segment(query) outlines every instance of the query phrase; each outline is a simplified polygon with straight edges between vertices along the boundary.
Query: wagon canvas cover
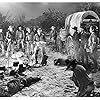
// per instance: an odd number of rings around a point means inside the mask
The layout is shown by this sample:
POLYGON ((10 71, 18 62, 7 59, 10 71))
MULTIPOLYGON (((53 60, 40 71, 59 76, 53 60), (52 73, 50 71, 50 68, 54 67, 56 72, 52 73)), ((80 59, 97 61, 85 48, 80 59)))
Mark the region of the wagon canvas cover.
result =
POLYGON ((74 31, 72 28, 75 26, 79 29, 77 30, 80 30, 80 26, 83 20, 89 15, 93 16, 95 19, 99 20, 99 18, 97 14, 95 12, 91 11, 85 11, 81 12, 78 12, 70 15, 66 18, 65 23, 65 28, 69 30, 68 31, 73 37, 74 31), (69 28, 68 29, 68 27, 69 27, 69 28))

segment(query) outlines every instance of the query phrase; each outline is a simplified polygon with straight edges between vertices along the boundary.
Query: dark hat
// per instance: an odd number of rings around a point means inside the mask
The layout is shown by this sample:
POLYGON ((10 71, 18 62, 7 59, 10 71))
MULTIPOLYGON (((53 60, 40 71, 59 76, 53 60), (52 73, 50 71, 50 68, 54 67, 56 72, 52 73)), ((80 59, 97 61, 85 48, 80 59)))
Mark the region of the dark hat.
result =
POLYGON ((75 26, 71 29, 77 30, 77 27, 75 26))
POLYGON ((16 67, 18 66, 19 62, 13 62, 13 66, 16 67))
POLYGON ((98 27, 94 25, 91 27, 95 30, 98 30, 98 27))
POLYGON ((51 26, 50 30, 51 29, 55 29, 55 26, 51 26))
POLYGON ((19 67, 23 67, 23 64, 19 64, 19 67))
POLYGON ((18 25, 18 27, 22 27, 22 25, 18 25))
POLYGON ((68 65, 67 64, 67 69, 66 69, 67 71, 70 67, 71 66, 75 65, 73 66, 75 66, 76 62, 77 62, 75 58, 74 60, 70 61, 68 65))

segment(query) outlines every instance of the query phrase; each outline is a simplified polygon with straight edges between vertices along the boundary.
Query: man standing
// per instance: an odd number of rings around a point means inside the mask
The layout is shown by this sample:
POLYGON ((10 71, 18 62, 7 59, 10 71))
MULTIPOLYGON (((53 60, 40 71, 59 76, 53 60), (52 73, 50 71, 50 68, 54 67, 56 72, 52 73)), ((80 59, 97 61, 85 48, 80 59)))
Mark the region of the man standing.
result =
POLYGON ((96 26, 90 26, 90 32, 91 34, 88 40, 88 44, 89 48, 88 54, 90 58, 93 62, 94 64, 94 68, 98 69, 97 60, 97 48, 98 42, 96 32, 96 26))
POLYGON ((2 50, 2 54, 0 55, 4 55, 4 51, 5 53, 4 48, 4 39, 2 29, 0 29, 0 45, 2 50))
POLYGON ((30 32, 30 28, 27 27, 26 30, 26 39, 25 37, 26 45, 26 53, 29 57, 30 51, 30 43, 31 39, 30 32))
POLYGON ((87 48, 88 43, 88 39, 89 35, 88 37, 89 34, 84 30, 86 29, 81 28, 81 34, 80 32, 81 36, 81 40, 80 51, 80 59, 84 66, 85 64, 88 68, 87 64, 88 66, 88 55, 86 50, 87 48))
POLYGON ((75 47, 75 52, 77 61, 79 61, 79 55, 80 43, 79 38, 80 40, 80 34, 77 27, 75 26, 71 29, 74 29, 75 33, 74 31, 73 39, 75 47))
POLYGON ((34 26, 31 31, 31 41, 34 41, 34 37, 37 32, 37 30, 35 26, 34 26))
POLYGON ((16 38, 18 46, 20 49, 20 45, 21 43, 21 48, 24 48, 24 39, 25 35, 24 37, 24 31, 23 31, 21 26, 18 26, 18 30, 16 32, 16 38))
MULTIPOLYGON (((37 34, 35 34, 34 39, 36 45, 34 49, 34 54, 32 56, 32 60, 34 57, 35 61, 35 64, 38 64, 38 59, 37 61, 38 57, 38 54, 39 50, 40 50, 42 54, 42 58, 43 60, 43 56, 46 55, 45 49, 44 44, 45 46, 45 36, 42 32, 42 30, 43 29, 39 28, 38 27, 37 34)), ((42 62, 41 61, 41 63, 42 63, 42 62)))
POLYGON ((34 39, 35 35, 37 32, 37 30, 35 26, 32 28, 30 35, 31 37, 31 45, 30 43, 31 47, 31 50, 30 51, 32 55, 34 52, 34 46, 35 48, 34 39))
POLYGON ((53 43, 56 44, 57 33, 54 26, 53 26, 49 29, 51 29, 50 34, 51 32, 51 40, 55 42, 53 43))
POLYGON ((8 58, 10 51, 12 55, 13 54, 13 50, 14 48, 12 44, 13 44, 13 34, 14 34, 12 26, 9 26, 8 30, 6 34, 6 36, 7 44, 8 44, 6 56, 7 56, 8 58))
POLYGON ((94 90, 94 83, 90 78, 87 73, 85 68, 81 65, 76 62, 76 60, 72 60, 68 65, 66 70, 68 70, 68 69, 73 71, 73 75, 71 79, 73 80, 71 81, 75 81, 74 82, 77 87, 79 87, 77 96, 80 97, 86 96, 84 95, 90 96, 91 91, 94 90))

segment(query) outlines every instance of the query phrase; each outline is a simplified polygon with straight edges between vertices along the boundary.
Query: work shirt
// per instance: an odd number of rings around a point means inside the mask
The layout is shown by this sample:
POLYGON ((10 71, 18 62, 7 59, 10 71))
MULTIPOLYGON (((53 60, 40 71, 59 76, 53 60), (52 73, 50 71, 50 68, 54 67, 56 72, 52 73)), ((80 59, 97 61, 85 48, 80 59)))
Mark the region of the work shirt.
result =
POLYGON ((88 45, 90 48, 91 52, 95 49, 97 49, 97 38, 95 34, 93 33, 92 32, 88 40, 88 45))
POLYGON ((3 33, 0 33, 0 41, 3 41, 3 33))
POLYGON ((16 38, 17 40, 22 39, 24 39, 24 31, 23 30, 19 31, 17 29, 16 34, 16 38))
POLYGON ((33 31, 30 33, 31 37, 31 41, 34 41, 34 37, 36 33, 36 31, 33 31))
POLYGON ((80 34, 77 32, 75 32, 73 36, 73 38, 75 41, 79 41, 80 37, 80 34))
POLYGON ((9 31, 8 31, 6 35, 6 39, 13 39, 13 33, 9 31))
POLYGON ((55 41, 57 37, 57 32, 55 30, 51 30, 50 34, 51 32, 51 39, 52 37, 55 41))
POLYGON ((25 33, 27 34, 25 39, 26 41, 30 41, 31 39, 31 35, 29 33, 25 33))
POLYGON ((39 42, 40 41, 44 41, 45 43, 45 36, 42 32, 40 35, 36 34, 35 33, 34 40, 34 41, 39 42))

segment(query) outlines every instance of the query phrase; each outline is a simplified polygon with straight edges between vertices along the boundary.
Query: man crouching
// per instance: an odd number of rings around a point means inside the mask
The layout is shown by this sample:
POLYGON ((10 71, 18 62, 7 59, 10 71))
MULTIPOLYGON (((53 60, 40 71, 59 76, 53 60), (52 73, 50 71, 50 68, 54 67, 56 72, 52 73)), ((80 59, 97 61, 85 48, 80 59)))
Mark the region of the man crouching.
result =
POLYGON ((76 60, 73 60, 73 62, 72 60, 70 64, 69 62, 67 69, 65 70, 69 70, 69 69, 73 71, 73 73, 72 82, 73 80, 75 84, 78 88, 79 87, 78 93, 77 96, 80 97, 86 96, 90 96, 90 95, 92 91, 93 89, 94 91, 94 83, 90 78, 86 72, 86 69, 81 65, 76 62, 76 60))

